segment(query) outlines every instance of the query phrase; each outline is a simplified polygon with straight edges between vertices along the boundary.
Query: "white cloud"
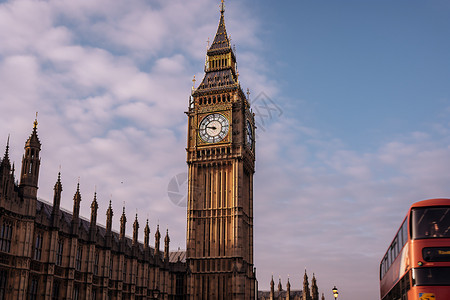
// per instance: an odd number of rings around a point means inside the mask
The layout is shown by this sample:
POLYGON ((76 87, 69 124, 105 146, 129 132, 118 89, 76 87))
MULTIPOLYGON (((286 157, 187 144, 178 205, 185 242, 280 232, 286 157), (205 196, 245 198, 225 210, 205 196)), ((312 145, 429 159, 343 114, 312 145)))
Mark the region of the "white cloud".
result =
MULTIPOLYGON (((104 224, 107 205, 111 198, 115 213, 113 226, 116 230, 124 200, 130 225, 137 209, 141 228, 149 216, 152 232, 159 221, 162 227, 169 226, 173 248, 185 245, 185 209, 173 205, 167 197, 167 185, 172 177, 185 171, 186 117, 183 113, 187 108, 192 76, 201 81, 207 36, 212 38, 217 29, 218 7, 213 1, 159 1, 150 4, 140 0, 111 2, 102 0, 58 1, 11 1, 0 4, 0 141, 11 133, 11 157, 19 169, 24 142, 30 133, 35 112, 39 111, 39 135, 43 145, 39 196, 52 200, 52 189, 61 164, 64 189, 62 207, 71 210, 73 193, 79 176, 83 198, 81 214, 88 217, 90 203, 96 185, 100 205, 99 222, 104 224)), ((270 69, 255 48, 262 42, 258 37, 259 23, 240 3, 231 2, 227 10, 227 27, 238 47, 238 60, 243 86, 251 88, 253 98, 263 90, 285 113, 272 117, 258 133, 255 184, 255 255, 260 287, 267 288, 272 271, 291 276, 291 284, 299 289, 304 268, 316 273, 321 291, 335 284, 355 291, 354 300, 363 298, 363 291, 377 296, 377 263, 412 201, 448 194, 447 184, 450 179, 446 167, 450 162, 448 124, 434 123, 435 132, 417 132, 387 140, 371 151, 357 152, 340 140, 290 117, 288 111, 305 102, 281 98, 279 85, 271 76, 270 69), (352 271, 343 274, 343 269, 352 271)))

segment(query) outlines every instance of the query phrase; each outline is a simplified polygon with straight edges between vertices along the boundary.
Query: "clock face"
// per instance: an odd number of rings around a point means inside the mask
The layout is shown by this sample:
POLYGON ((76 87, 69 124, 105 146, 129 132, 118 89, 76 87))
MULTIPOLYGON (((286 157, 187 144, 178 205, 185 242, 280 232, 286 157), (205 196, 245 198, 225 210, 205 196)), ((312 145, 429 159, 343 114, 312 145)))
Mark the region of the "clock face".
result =
POLYGON ((254 140, 253 132, 253 128, 250 122, 247 119, 246 126, 246 141, 248 146, 249 146, 251 150, 253 146, 253 138, 254 140))
POLYGON ((229 123, 226 117, 218 113, 214 113, 216 114, 211 114, 203 118, 200 124, 199 129, 199 134, 202 140, 207 143, 216 143, 221 141, 225 138, 228 133, 229 127, 229 123))

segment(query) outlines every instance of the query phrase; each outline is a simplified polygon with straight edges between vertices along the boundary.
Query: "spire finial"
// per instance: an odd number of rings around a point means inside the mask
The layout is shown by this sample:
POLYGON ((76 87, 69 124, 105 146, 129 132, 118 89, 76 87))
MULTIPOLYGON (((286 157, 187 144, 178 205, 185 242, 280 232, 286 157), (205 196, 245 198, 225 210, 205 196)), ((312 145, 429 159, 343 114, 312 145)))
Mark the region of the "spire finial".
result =
POLYGON ((225 7, 224 0, 221 0, 221 10, 220 11, 222 15, 225 11, 225 7))
POLYGON ((194 74, 192 81, 193 83, 192 90, 194 90, 195 89, 195 85, 196 79, 194 74))
POLYGON ((34 127, 33 127, 35 131, 37 129, 38 121, 37 122, 38 112, 36 112, 36 116, 35 120, 33 124, 34 124, 34 127))

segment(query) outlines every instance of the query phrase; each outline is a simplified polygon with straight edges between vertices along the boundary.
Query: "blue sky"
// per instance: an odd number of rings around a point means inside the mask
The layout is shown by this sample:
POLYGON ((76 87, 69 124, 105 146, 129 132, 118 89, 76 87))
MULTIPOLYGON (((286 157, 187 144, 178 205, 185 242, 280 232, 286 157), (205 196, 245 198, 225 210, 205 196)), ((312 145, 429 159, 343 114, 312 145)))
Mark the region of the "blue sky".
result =
MULTIPOLYGON (((320 293, 331 299, 331 288, 336 284, 344 300, 378 299, 378 264, 409 206, 413 202, 432 197, 449 197, 450 133, 450 4, 445 1, 245 1, 227 0, 225 13, 228 32, 236 46, 241 85, 250 89, 254 110, 259 110, 259 125, 255 182, 255 261, 260 287, 267 290, 271 275, 280 276, 284 286, 289 275, 292 288, 300 289, 305 268, 317 277, 320 293), (262 99, 275 111, 267 118, 262 99)), ((105 211, 111 198, 115 214, 113 229, 118 229, 118 216, 124 203, 129 221, 137 211, 141 226, 148 217, 153 233, 157 223, 169 228, 172 249, 185 248, 185 208, 173 204, 166 193, 172 177, 185 172, 186 110, 193 77, 202 78, 207 39, 214 37, 219 20, 218 1, 202 0, 189 1, 175 0, 170 1, 116 0, 113 5, 108 0, 51 1, 0 1, 0 140, 11 134, 11 157, 19 166, 24 142, 31 131, 35 113, 39 110, 39 135, 43 145, 39 197, 50 200, 60 165, 64 190, 62 206, 70 210, 79 176, 83 200, 80 214, 89 217, 89 206, 96 186, 100 210, 105 211)), ((99 222, 105 224, 105 214, 99 213, 99 222)))

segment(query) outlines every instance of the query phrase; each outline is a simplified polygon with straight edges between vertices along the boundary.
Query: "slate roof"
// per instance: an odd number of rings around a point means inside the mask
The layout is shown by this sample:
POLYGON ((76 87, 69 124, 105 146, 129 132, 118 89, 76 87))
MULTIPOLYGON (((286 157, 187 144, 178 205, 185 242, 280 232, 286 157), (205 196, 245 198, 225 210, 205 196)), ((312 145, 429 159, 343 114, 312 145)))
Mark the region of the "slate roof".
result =
POLYGON ((222 10, 220 20, 216 34, 213 42, 211 46, 208 51, 220 49, 225 48, 230 48, 231 50, 230 42, 227 34, 224 17, 223 11, 222 10))

